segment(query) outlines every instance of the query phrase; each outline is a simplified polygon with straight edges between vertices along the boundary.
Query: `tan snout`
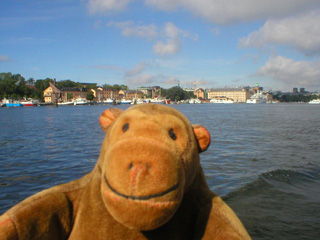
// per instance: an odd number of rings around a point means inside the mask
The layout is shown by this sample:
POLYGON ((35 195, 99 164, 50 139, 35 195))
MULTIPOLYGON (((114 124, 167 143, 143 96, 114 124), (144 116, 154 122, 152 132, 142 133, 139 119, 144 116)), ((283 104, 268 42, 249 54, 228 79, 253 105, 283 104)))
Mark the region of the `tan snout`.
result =
POLYGON ((172 147, 168 147, 164 143, 158 142, 144 138, 137 138, 133 140, 129 139, 121 140, 112 147, 111 147, 106 156, 107 160, 104 167, 105 171, 105 177, 108 185, 113 191, 129 198, 135 199, 148 198, 148 196, 159 196, 178 185, 184 183, 178 182, 181 177, 181 161, 178 155, 172 147))
POLYGON ((177 209, 182 199, 184 186, 184 174, 182 164, 176 151, 162 143, 142 138, 137 138, 133 140, 129 139, 121 140, 108 149, 102 171, 104 184, 102 186, 102 193, 106 206, 115 219, 127 227, 142 230, 150 230, 160 226, 170 219, 177 209))

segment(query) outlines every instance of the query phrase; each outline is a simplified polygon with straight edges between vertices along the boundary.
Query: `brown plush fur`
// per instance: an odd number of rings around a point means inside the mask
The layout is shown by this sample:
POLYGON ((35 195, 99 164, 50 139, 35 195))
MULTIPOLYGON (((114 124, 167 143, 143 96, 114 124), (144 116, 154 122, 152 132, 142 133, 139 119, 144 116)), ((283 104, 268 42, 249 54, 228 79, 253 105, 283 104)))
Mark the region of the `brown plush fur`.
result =
POLYGON ((48 189, 30 197, 12 208, 0 217, 0 233, 1 239, 181 239, 250 239, 243 225, 231 209, 218 196, 211 192, 207 185, 199 159, 199 152, 205 151, 210 143, 210 136, 207 130, 199 125, 191 125, 185 116, 171 108, 159 105, 145 104, 132 107, 125 111, 117 109, 108 109, 100 117, 100 126, 106 133, 98 161, 92 172, 82 178, 75 181, 48 189))

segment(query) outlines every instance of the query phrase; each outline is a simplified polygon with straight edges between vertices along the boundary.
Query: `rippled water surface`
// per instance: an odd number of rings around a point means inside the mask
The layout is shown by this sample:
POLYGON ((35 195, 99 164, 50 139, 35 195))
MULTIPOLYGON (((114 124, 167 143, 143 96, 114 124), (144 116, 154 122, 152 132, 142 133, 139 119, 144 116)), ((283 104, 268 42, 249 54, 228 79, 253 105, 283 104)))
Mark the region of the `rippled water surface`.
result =
MULTIPOLYGON (((320 239, 320 120, 320 106, 304 104, 263 104, 259 105, 241 104, 220 105, 216 104, 169 105, 185 114, 191 122, 204 125, 212 135, 211 147, 201 155, 201 162, 211 190, 221 195, 240 217, 253 239, 320 239)), ((4 212, 13 205, 32 194, 49 187, 76 179, 91 171, 98 157, 104 134, 100 129, 98 122, 99 115, 110 106, 68 106, 64 107, 44 107, 0 108, 0 213, 4 212)), ((119 106, 119 108, 125 109, 129 106, 119 106)))

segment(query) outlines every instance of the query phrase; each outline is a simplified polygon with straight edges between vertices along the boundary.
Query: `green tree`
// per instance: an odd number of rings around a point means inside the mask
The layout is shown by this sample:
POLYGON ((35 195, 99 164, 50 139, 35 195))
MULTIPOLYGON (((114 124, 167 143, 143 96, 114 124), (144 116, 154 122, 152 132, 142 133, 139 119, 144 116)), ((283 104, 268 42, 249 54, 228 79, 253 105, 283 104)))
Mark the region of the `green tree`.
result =
POLYGON ((292 94, 282 94, 280 95, 273 95, 273 99, 277 100, 281 102, 308 102, 312 100, 312 99, 316 99, 319 98, 315 95, 311 95, 297 94, 294 95, 292 94))
POLYGON ((120 88, 122 90, 127 90, 128 88, 129 87, 125 85, 121 85, 120 88))
POLYGON ((56 86, 59 88, 83 88, 83 85, 78 83, 76 83, 70 80, 62 80, 64 81, 60 81, 56 83, 56 86))
POLYGON ((106 84, 105 83, 102 87, 105 89, 113 89, 112 85, 106 84))
POLYGON ((127 86, 125 85, 120 85, 116 84, 112 85, 108 84, 104 84, 102 87, 105 89, 120 90, 127 90, 127 86))
POLYGON ((54 80, 50 78, 45 78, 47 79, 40 79, 36 81, 35 85, 36 89, 34 93, 34 98, 41 100, 43 100, 43 91, 50 86, 50 83, 53 83, 54 80))
POLYGON ((49 85, 50 81, 52 84, 54 80, 49 78, 45 78, 47 79, 40 79, 36 81, 35 85, 36 89, 43 92, 46 88, 48 88, 50 84, 49 85))
POLYGON ((94 95, 92 91, 88 91, 87 95, 86 96, 87 100, 92 101, 94 99, 94 95))
POLYGON ((0 98, 7 97, 15 99, 18 99, 24 96, 26 91, 25 80, 20 74, 16 74, 14 75, 11 73, 1 73, 0 76, 0 98))
POLYGON ((67 100, 71 99, 75 98, 74 97, 73 93, 67 93, 67 100))
POLYGON ((89 84, 84 88, 89 89, 96 89, 97 88, 97 84, 96 84, 92 83, 94 84, 89 84))
POLYGON ((175 87, 173 87, 167 90, 165 94, 166 94, 167 97, 173 101, 178 101, 182 100, 187 99, 188 95, 186 91, 185 91, 181 88, 177 86, 175 87))
POLYGON ((114 84, 112 87, 113 90, 121 90, 121 86, 117 84, 114 84))

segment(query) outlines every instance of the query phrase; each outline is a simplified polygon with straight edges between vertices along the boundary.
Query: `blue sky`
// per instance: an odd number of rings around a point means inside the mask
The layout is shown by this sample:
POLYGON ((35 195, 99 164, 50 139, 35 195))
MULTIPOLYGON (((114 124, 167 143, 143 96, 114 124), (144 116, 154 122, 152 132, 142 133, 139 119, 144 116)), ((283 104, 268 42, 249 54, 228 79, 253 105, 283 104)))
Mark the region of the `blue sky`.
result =
POLYGON ((265 89, 291 91, 293 87, 303 87, 310 91, 320 91, 320 0, 154 0, 0 0, 0 72, 20 73, 27 79, 32 78, 36 79, 55 78, 59 81, 68 79, 78 82, 91 82, 100 84, 124 84, 130 87, 159 85, 165 88, 175 86, 178 80, 183 87, 193 87, 192 82, 197 81, 207 83, 197 85, 206 88, 253 86, 257 83, 265 89))

